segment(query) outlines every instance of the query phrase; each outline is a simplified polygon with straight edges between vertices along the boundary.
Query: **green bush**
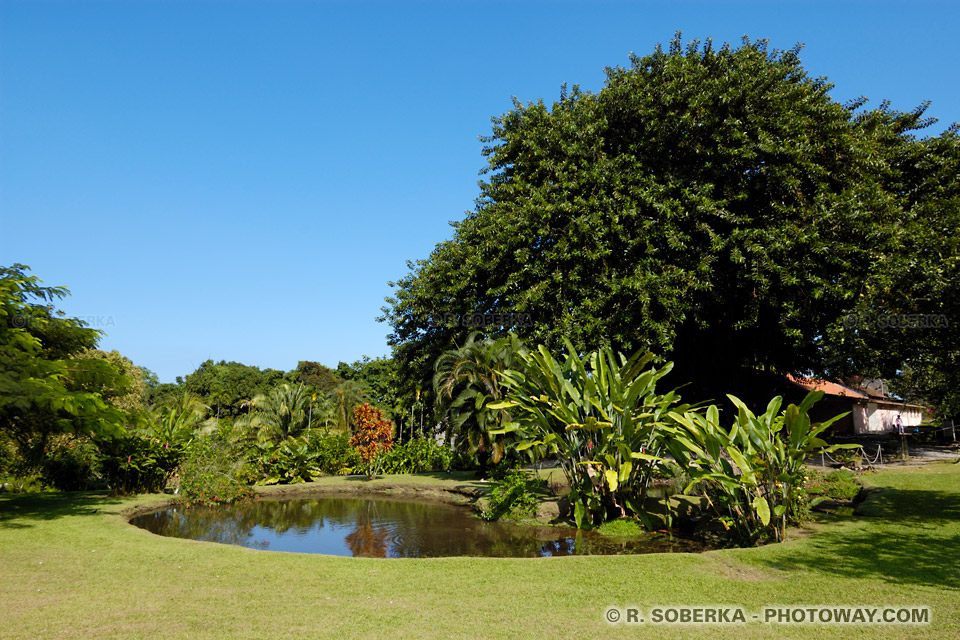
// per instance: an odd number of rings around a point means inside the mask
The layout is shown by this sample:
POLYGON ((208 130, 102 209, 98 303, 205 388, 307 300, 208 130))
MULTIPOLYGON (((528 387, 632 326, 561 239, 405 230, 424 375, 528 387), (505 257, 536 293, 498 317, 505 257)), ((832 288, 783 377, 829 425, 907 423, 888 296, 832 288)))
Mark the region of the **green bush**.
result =
POLYGON ((179 500, 188 505, 207 505, 222 504, 252 498, 254 493, 250 486, 253 479, 253 475, 242 451, 230 442, 218 437, 195 440, 188 450, 180 471, 179 500))
POLYGON ((518 519, 523 516, 533 515, 537 512, 538 500, 531 488, 526 474, 520 468, 515 468, 502 479, 495 482, 488 496, 489 502, 487 508, 482 511, 481 517, 491 521, 503 518, 518 519))
POLYGON ((71 491, 88 489, 94 481, 98 468, 97 449, 90 441, 70 436, 62 436, 52 440, 46 449, 41 468, 41 476, 46 483, 60 491, 71 491))
POLYGON ((363 464, 358 452, 349 443, 347 434, 313 431, 296 438, 291 437, 279 443, 267 442, 254 444, 251 451, 252 465, 255 471, 256 481, 260 484, 282 484, 308 482, 321 475, 344 475, 356 472, 363 464))
POLYGON ((98 446, 101 457, 101 472, 113 495, 129 495, 148 492, 159 492, 164 489, 169 478, 180 464, 182 453, 179 449, 171 448, 168 443, 162 443, 156 438, 132 432, 123 436, 101 441, 98 446))
POLYGON ((34 475, 6 475, 0 477, 0 487, 3 487, 2 491, 14 493, 41 493, 49 490, 48 486, 40 476, 34 475))
POLYGON ((347 475, 352 473, 359 472, 362 462, 359 453, 349 443, 349 437, 346 433, 332 432, 316 432, 313 436, 317 453, 317 465, 322 473, 330 475, 347 475))
POLYGON ((393 448, 384 455, 381 472, 391 474, 418 473, 450 469, 453 459, 453 451, 447 447, 439 444, 433 439, 427 438, 416 438, 393 448))
POLYGON ((637 518, 621 517, 616 519, 605 522, 597 528, 597 531, 603 535, 614 537, 633 537, 640 536, 646 533, 643 523, 637 518))
POLYGON ((809 471, 806 486, 808 494, 819 495, 831 499, 853 500, 860 493, 862 486, 854 473, 845 469, 841 469, 825 474, 814 471, 809 471))

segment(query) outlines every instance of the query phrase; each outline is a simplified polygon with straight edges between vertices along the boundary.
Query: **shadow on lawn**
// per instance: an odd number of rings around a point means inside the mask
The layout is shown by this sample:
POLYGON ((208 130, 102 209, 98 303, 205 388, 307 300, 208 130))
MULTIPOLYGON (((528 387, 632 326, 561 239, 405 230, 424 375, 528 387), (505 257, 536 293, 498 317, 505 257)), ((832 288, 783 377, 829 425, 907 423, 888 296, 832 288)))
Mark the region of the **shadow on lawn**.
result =
POLYGON ((760 561, 773 568, 788 570, 800 569, 829 573, 844 577, 879 579, 894 583, 932 586, 960 591, 960 568, 956 559, 960 553, 960 495, 948 492, 886 488, 873 491, 860 510, 862 517, 856 517, 850 522, 864 525, 854 528, 841 526, 817 533, 800 548, 794 548, 760 561))
POLYGON ((0 529, 17 529, 31 527, 30 521, 43 520, 50 520, 66 516, 94 516, 105 506, 117 504, 121 501, 100 492, 67 492, 69 493, 23 494, 0 498, 0 529))

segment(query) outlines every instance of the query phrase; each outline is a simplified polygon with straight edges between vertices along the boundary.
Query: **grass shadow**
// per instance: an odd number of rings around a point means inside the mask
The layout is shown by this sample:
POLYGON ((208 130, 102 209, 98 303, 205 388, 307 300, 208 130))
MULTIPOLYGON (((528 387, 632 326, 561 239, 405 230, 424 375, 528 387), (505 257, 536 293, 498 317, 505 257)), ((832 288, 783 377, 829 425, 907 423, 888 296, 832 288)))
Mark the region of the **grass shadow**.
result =
POLYGON ((0 529, 22 529, 31 527, 30 521, 38 521, 51 520, 68 516, 95 516, 105 506, 118 504, 122 501, 102 492, 65 492, 58 493, 14 494, 0 497, 0 529))
POLYGON ((801 546, 784 549, 783 553, 757 559, 762 565, 781 570, 805 570, 828 573, 844 578, 878 579, 895 584, 923 585, 956 591, 960 591, 960 567, 956 561, 960 548, 960 495, 949 492, 885 488, 873 490, 858 510, 862 517, 828 516, 824 521, 838 525, 818 532, 801 546))

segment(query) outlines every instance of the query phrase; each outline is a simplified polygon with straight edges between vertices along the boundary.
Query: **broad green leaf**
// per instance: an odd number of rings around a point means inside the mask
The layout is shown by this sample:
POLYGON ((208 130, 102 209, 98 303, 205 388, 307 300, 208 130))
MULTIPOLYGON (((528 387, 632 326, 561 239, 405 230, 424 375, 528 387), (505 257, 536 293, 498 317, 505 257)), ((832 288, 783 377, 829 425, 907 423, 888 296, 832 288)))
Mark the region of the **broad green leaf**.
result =
POLYGON ((758 495, 753 500, 752 505, 763 525, 768 526, 770 522, 770 510, 766 499, 758 495))

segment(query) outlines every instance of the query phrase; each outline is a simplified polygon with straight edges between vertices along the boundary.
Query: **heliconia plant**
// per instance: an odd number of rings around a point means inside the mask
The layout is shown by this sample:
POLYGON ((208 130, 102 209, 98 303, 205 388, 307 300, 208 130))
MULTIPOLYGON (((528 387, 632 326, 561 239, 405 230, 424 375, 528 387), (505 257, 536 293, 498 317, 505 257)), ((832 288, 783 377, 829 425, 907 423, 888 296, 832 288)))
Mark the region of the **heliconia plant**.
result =
POLYGON ((771 400, 763 414, 755 415, 739 398, 728 396, 738 413, 729 430, 721 427, 718 407, 712 405, 704 411, 671 412, 670 416, 677 428, 672 437, 666 440, 666 448, 691 480, 684 491, 702 493, 723 524, 741 544, 754 544, 762 539, 783 540, 788 524, 798 522, 803 518, 806 502, 802 492, 804 459, 815 454, 860 446, 853 444, 829 445, 819 437, 827 428, 846 414, 842 414, 819 424, 810 423, 809 411, 824 395, 822 390, 808 393, 799 406, 790 404, 781 412, 782 398, 778 396, 771 400))
POLYGON ((569 497, 578 529, 600 524, 611 516, 634 514, 646 516, 643 506, 651 474, 665 447, 664 437, 671 433, 672 414, 683 414, 690 410, 674 391, 661 395, 656 392, 656 383, 672 369, 672 363, 659 368, 651 366, 652 354, 641 352, 628 359, 606 347, 581 358, 568 341, 563 362, 558 362, 544 346, 521 355, 525 364, 522 371, 510 370, 501 374, 504 385, 510 390, 506 400, 488 408, 509 410, 514 419, 492 433, 515 433, 520 439, 517 450, 535 449, 539 457, 555 454, 571 488, 569 497))

